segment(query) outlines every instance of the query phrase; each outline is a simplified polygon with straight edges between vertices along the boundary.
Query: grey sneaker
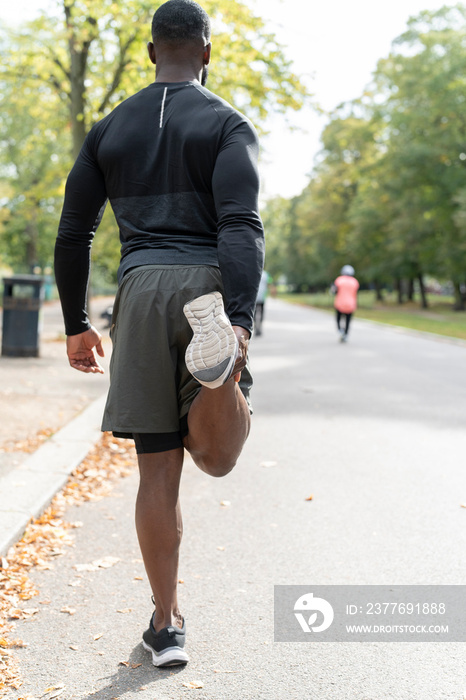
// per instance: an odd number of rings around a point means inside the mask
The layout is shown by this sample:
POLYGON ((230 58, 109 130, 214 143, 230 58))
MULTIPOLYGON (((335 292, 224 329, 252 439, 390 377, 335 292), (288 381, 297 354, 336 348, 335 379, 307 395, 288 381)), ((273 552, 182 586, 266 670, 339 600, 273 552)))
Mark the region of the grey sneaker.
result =
POLYGON ((188 370, 198 382, 207 387, 212 389, 222 386, 230 377, 237 358, 238 348, 238 341, 236 335, 224 310, 222 295, 218 292, 212 292, 195 299, 184 306, 183 311, 194 333, 193 337, 187 348, 185 357, 188 370))
POLYGON ((143 648, 152 653, 152 664, 157 667, 162 667, 185 664, 190 660, 184 648, 186 633, 186 626, 184 620, 182 629, 172 626, 168 626, 156 633, 151 619, 149 627, 143 634, 143 648))

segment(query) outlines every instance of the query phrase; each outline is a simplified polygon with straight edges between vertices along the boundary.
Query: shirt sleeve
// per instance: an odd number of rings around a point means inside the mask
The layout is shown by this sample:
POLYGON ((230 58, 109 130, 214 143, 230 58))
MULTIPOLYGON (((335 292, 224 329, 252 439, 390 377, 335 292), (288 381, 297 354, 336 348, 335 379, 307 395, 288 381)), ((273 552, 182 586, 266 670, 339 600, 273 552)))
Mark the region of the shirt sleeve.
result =
POLYGON ((64 203, 55 248, 55 276, 65 322, 65 331, 67 335, 76 335, 91 327, 87 313, 87 292, 90 270, 90 254, 93 237, 102 218, 106 203, 107 197, 104 179, 94 156, 91 144, 92 130, 88 136, 78 157, 67 179, 64 203))
POLYGON ((257 135, 250 123, 245 120, 237 124, 222 141, 214 169, 212 184, 218 224, 217 237, 217 249, 219 265, 223 281, 227 313, 232 324, 240 326, 252 333, 255 304, 264 262, 264 231, 258 208, 259 178, 257 165, 258 151, 258 140, 257 135))

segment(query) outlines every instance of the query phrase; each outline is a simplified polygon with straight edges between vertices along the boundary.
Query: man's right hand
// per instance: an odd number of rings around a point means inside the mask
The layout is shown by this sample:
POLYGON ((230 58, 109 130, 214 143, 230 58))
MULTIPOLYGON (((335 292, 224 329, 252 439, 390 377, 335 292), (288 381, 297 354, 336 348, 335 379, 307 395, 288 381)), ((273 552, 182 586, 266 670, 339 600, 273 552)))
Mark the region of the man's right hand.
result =
POLYGON ((104 370, 97 360, 94 349, 100 357, 104 357, 104 351, 101 343, 102 337, 98 331, 93 327, 80 334, 67 337, 66 344, 68 357, 70 366, 79 371, 87 373, 98 373, 103 374, 104 370))

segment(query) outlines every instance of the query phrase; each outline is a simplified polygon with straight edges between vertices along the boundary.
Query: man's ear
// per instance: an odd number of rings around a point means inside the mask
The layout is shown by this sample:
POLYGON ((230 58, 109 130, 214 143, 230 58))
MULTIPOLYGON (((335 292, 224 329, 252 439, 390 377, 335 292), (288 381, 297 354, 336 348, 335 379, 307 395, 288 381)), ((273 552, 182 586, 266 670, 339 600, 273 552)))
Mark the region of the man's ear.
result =
POLYGON ((210 63, 211 57, 211 51, 212 45, 213 44, 209 43, 204 47, 204 51, 203 60, 204 65, 208 65, 210 63))
POLYGON ((156 52, 154 44, 151 41, 147 43, 148 54, 151 62, 155 65, 156 63, 156 52))

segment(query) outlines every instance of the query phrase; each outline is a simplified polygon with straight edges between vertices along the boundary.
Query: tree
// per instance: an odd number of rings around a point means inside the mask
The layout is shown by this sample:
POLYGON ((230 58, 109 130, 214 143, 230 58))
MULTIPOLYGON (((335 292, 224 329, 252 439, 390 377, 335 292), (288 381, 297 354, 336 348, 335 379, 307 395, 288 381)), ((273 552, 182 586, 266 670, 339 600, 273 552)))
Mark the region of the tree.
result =
POLYGON ((284 266, 291 264, 297 280, 302 280, 304 268, 317 279, 330 278, 343 261, 353 261, 358 273, 377 286, 391 278, 397 280, 401 295, 401 280, 418 280, 422 305, 427 306, 424 284, 424 274, 451 279, 455 288, 457 309, 465 307, 462 292, 466 277, 466 189, 464 185, 466 161, 466 119, 464 111, 466 88, 466 6, 457 5, 434 12, 424 12, 410 20, 407 31, 394 42, 390 55, 379 62, 372 85, 358 100, 337 110, 322 134, 323 148, 320 161, 313 171, 309 185, 297 199, 289 229, 289 250, 284 266))
POLYGON ((464 116, 466 56, 466 7, 459 5, 434 12, 424 12, 409 21, 407 31, 395 41, 391 56, 379 63, 375 79, 379 97, 383 95, 386 99, 375 109, 386 124, 386 151, 382 160, 385 176, 384 189, 389 202, 389 219, 387 223, 387 249, 395 255, 397 267, 409 275, 418 277, 422 293, 424 272, 449 277, 455 285, 458 307, 463 306, 459 289, 465 275, 466 261, 462 231, 456 225, 457 196, 465 178, 464 146, 466 138, 466 120, 464 116))
MULTIPOLYGON (((40 147, 53 154, 59 142, 61 156, 64 144, 70 144, 72 159, 76 157, 91 126, 121 101, 153 80, 153 67, 147 58, 145 44, 150 38, 150 20, 159 3, 142 0, 56 0, 57 13, 51 16, 44 14, 24 27, 19 33, 5 32, 2 41, 2 64, 0 68, 0 89, 3 96, 14 90, 20 94, 30 95, 35 104, 33 124, 26 119, 22 128, 29 135, 34 128, 43 135, 40 147)), ((264 22, 243 3, 224 0, 207 0, 203 3, 213 20, 213 56, 209 87, 246 113, 260 128, 269 110, 282 111, 299 108, 306 94, 305 88, 291 70, 290 64, 273 35, 266 32, 264 22)), ((11 118, 0 121, 0 140, 11 143, 17 141, 16 128, 25 113, 19 98, 7 107, 11 118)), ((1 176, 4 182, 10 182, 10 173, 19 170, 20 153, 9 150, 3 154, 1 176)), ((12 179, 15 191, 20 189, 35 213, 43 206, 43 200, 31 196, 30 182, 18 176, 12 179)), ((23 225, 9 196, 6 204, 10 214, 8 221, 3 227, 3 241, 8 229, 20 230, 23 225)), ((61 179, 65 177, 70 165, 70 159, 60 157, 61 179)), ((43 169, 34 170, 39 180, 51 174, 45 158, 43 169)), ((58 218, 58 206, 50 201, 48 207, 53 209, 54 229, 58 218)), ((111 233, 114 249, 118 244, 118 238, 113 229, 111 233)), ((24 249, 22 259, 23 265, 28 257, 24 249)), ((11 259, 20 260, 15 252, 11 259)), ((105 236, 105 229, 98 235, 105 236)))
POLYGON ((69 165, 68 149, 58 131, 61 121, 67 118, 66 111, 56 94, 46 85, 35 86, 31 83, 25 83, 20 87, 12 81, 3 81, 0 99, 0 181, 3 192, 3 216, 0 225, 3 262, 21 267, 28 271, 37 264, 44 266, 51 265, 54 235, 56 227, 56 212, 63 197, 63 161, 69 165))

